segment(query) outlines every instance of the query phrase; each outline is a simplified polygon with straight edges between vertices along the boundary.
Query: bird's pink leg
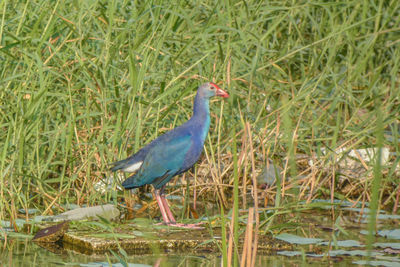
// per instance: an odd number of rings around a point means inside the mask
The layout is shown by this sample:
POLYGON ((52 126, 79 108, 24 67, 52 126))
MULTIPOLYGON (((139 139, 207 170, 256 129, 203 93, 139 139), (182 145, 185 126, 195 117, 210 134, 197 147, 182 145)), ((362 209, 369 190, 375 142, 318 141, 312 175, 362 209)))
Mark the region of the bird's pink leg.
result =
POLYGON ((162 197, 160 195, 158 191, 160 190, 156 190, 155 195, 157 202, 165 224, 167 224, 171 223, 164 207, 163 200, 162 202, 162 197))
POLYGON ((203 229, 203 227, 199 226, 203 223, 192 224, 188 224, 176 223, 176 221, 170 209, 167 201, 163 193, 164 189, 164 187, 159 190, 156 190, 155 193, 157 200, 158 203, 160 207, 160 210, 162 214, 165 224, 181 228, 196 229, 203 229))
POLYGON ((176 221, 170 209, 167 201, 164 195, 161 195, 160 197, 163 204, 165 210, 171 223, 176 223, 176 221))

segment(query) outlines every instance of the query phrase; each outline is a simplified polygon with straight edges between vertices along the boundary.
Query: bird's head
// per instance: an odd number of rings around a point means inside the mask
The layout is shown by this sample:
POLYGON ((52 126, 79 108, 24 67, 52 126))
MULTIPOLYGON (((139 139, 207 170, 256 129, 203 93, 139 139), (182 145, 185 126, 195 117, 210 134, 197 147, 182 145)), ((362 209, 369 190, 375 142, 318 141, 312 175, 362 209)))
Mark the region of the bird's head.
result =
POLYGON ((199 94, 204 97, 206 98, 210 98, 214 96, 219 96, 225 98, 229 97, 229 95, 226 91, 222 90, 219 86, 214 83, 210 82, 204 84, 199 87, 199 94))

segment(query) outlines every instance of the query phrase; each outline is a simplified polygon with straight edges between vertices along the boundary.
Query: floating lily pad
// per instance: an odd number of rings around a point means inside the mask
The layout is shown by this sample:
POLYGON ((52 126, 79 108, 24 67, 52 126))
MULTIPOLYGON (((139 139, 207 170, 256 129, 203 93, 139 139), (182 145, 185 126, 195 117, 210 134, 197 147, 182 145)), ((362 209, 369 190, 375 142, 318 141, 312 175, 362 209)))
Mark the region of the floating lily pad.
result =
POLYGON ((323 241, 323 239, 315 238, 309 238, 301 237, 296 235, 285 233, 284 233, 274 237, 277 238, 277 239, 285 241, 292 244, 315 244, 323 241))
POLYGON ((385 261, 379 260, 381 261, 373 260, 375 261, 358 260, 360 261, 355 261, 352 263, 359 265, 364 265, 377 266, 394 267, 398 267, 399 265, 399 263, 397 262, 385 261))
MULTIPOLYGON (((349 251, 343 250, 332 250, 330 251, 322 254, 310 253, 305 253, 306 256, 311 257, 320 258, 329 255, 330 257, 345 256, 343 255, 352 256, 367 256, 368 252, 367 251, 357 250, 347 250, 349 251)), ((276 254, 287 256, 300 256, 304 254, 300 251, 280 251, 276 254)), ((371 256, 383 256, 384 254, 377 252, 371 251, 371 256)))
MULTIPOLYGON (((391 239, 400 239, 400 229, 394 229, 390 230, 390 229, 388 230, 379 230, 377 233, 378 235, 391 239)), ((361 230, 360 233, 364 235, 368 235, 368 231, 364 230, 361 230)), ((373 232, 374 236, 376 233, 374 232, 373 232)))
POLYGON ((1 228, 0 229, 0 237, 3 236, 5 236, 13 238, 19 238, 23 239, 28 238, 32 238, 32 235, 22 233, 18 232, 14 232, 13 229, 1 228))
MULTIPOLYGON (((364 235, 368 235, 369 233, 369 231, 365 230, 361 230, 360 233, 364 235)), ((375 235, 376 235, 376 233, 374 230, 372 234, 375 235)))
POLYGON ((278 251, 277 254, 280 255, 292 257, 293 256, 301 256, 302 254, 302 252, 300 251, 288 251, 284 250, 286 251, 278 251))
POLYGON ((400 249, 386 248, 382 251, 385 253, 389 254, 400 255, 400 249))
MULTIPOLYGON (((315 203, 330 204, 334 204, 339 205, 343 207, 349 207, 354 205, 353 203, 348 201, 335 199, 333 201, 329 199, 315 199, 311 201, 311 203, 315 203)), ((301 201, 300 203, 306 204, 306 201, 301 201)))
POLYGON ((165 198, 169 200, 177 200, 181 201, 182 200, 182 196, 178 195, 167 195, 165 198))
POLYGON ((400 249, 400 243, 374 243, 373 246, 383 248, 387 248, 400 249))
MULTIPOLYGON (((299 251, 278 251, 277 254, 291 257, 296 256, 302 256, 303 254, 303 252, 299 251)), ((304 253, 307 257, 320 258, 322 258, 326 256, 325 254, 308 253, 304 253)), ((331 257, 335 257, 334 255, 330 255, 331 257)))
POLYGON ((50 220, 48 219, 54 217, 52 216, 46 216, 38 215, 34 217, 31 221, 35 223, 39 223, 42 222, 50 220))
POLYGON ((26 214, 27 213, 29 215, 35 214, 35 213, 39 212, 39 210, 34 208, 32 209, 26 209, 28 210, 23 209, 19 209, 18 212, 22 214, 26 214))
MULTIPOLYGON (((375 217, 379 220, 389 220, 400 219, 400 215, 384 214, 379 214, 375 217)), ((370 215, 367 213, 363 214, 362 214, 360 218, 362 218, 362 220, 357 219, 362 223, 367 223, 370 215)))
POLYGON ((386 219, 400 219, 400 215, 386 214, 379 214, 377 217, 377 219, 383 220, 386 219))
POLYGON ((353 240, 340 240, 335 243, 333 242, 329 242, 325 241, 320 243, 317 244, 319 245, 336 245, 342 247, 365 247, 359 241, 353 240))
MULTIPOLYGON (((303 254, 303 252, 301 251, 280 251, 276 253, 284 256, 294 257, 292 256, 302 256, 303 254)), ((309 253, 304 253, 307 257, 320 258, 322 258, 324 256, 323 254, 309 253)))
POLYGON ((392 230, 380 230, 378 231, 378 235, 391 239, 400 239, 400 229, 394 229, 392 230))
MULTIPOLYGON (((371 209, 367 208, 368 207, 360 208, 346 207, 342 209, 345 210, 357 212, 368 214, 371 212, 371 209)), ((385 214, 386 212, 382 210, 380 210, 379 213, 381 214, 385 214)))
MULTIPOLYGON (((360 250, 331 250, 333 251, 329 251, 329 255, 332 256, 348 255, 349 256, 368 256, 368 251, 360 250)), ((374 256, 383 256, 384 254, 379 252, 371 251, 369 255, 374 256)))
MULTIPOLYGON (((13 226, 10 221, 6 221, 2 220, 0 222, 1 228, 3 228, 8 229, 13 231, 13 226)), ((15 223, 18 228, 22 228, 26 222, 26 220, 21 219, 17 219, 16 218, 15 223)))

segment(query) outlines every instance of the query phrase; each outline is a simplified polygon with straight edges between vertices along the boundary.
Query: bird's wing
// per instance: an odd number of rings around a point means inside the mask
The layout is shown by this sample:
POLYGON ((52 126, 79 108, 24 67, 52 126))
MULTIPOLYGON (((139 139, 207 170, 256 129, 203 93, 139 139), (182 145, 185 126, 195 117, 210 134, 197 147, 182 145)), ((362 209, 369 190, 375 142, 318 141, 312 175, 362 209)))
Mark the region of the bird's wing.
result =
POLYGON ((111 171, 115 171, 120 170, 127 172, 134 172, 139 169, 147 153, 151 146, 151 143, 141 149, 131 156, 123 160, 112 163, 111 171))
POLYGON ((183 135, 185 135, 181 133, 184 132, 185 124, 184 124, 160 136, 142 148, 134 154, 127 158, 113 163, 111 163, 111 171, 121 170, 125 172, 136 172, 141 166, 143 162, 150 150, 154 148, 162 145, 162 144, 171 142, 183 135))
POLYGON ((176 173, 180 171, 184 164, 185 157, 192 143, 191 133, 186 133, 184 134, 176 135, 164 140, 156 145, 150 148, 137 174, 129 178, 123 182, 123 186, 126 188, 138 187, 147 184, 154 184, 157 189, 160 183, 160 187, 169 181, 176 173))

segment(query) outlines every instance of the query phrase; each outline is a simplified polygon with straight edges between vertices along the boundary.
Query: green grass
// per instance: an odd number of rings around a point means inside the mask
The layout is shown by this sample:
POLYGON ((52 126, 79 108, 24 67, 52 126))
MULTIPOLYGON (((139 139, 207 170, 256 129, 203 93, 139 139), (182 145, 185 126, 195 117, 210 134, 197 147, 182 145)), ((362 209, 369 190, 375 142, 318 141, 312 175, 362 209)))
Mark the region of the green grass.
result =
POLYGON ((344 198, 367 201, 371 193, 378 209, 384 202, 387 207, 393 206, 399 187, 394 166, 399 162, 399 119, 400 1, 238 1, 205 1, 195 4, 183 1, 4 1, 0 3, 0 218, 16 218, 18 209, 38 208, 46 214, 62 210, 61 205, 66 203, 89 204, 104 203, 124 194, 113 189, 105 193, 96 192, 93 187, 99 180, 110 175, 108 164, 129 155, 162 133, 184 122, 190 117, 195 89, 201 83, 213 80, 228 90, 231 96, 227 101, 216 101, 211 104, 212 122, 204 156, 198 165, 199 173, 196 182, 208 189, 201 192, 215 193, 230 208, 233 202, 229 197, 232 187, 215 185, 230 184, 242 191, 235 193, 235 210, 252 183, 251 157, 255 157, 257 170, 263 169, 267 157, 277 160, 292 178, 304 171, 298 164, 297 155, 315 156, 328 171, 316 168, 305 171, 313 183, 296 188, 297 178, 279 186, 279 192, 286 195, 277 203, 317 198, 332 198, 339 193, 344 198), (339 181, 335 178, 332 151, 341 146, 348 148, 372 147, 377 145, 387 146, 395 153, 390 167, 371 163, 366 180, 360 181, 350 177, 347 182, 361 189, 360 197, 340 192, 339 181), (250 125, 254 149, 250 149, 245 128, 247 121, 250 125), (392 140, 382 137, 383 131, 392 130, 392 140), (331 152, 324 156, 320 152, 321 147, 328 147, 331 152), (373 172, 374 167, 382 169, 383 175, 373 172), (293 192, 284 189, 292 184, 293 192), (244 188, 241 181, 248 181, 244 188))

